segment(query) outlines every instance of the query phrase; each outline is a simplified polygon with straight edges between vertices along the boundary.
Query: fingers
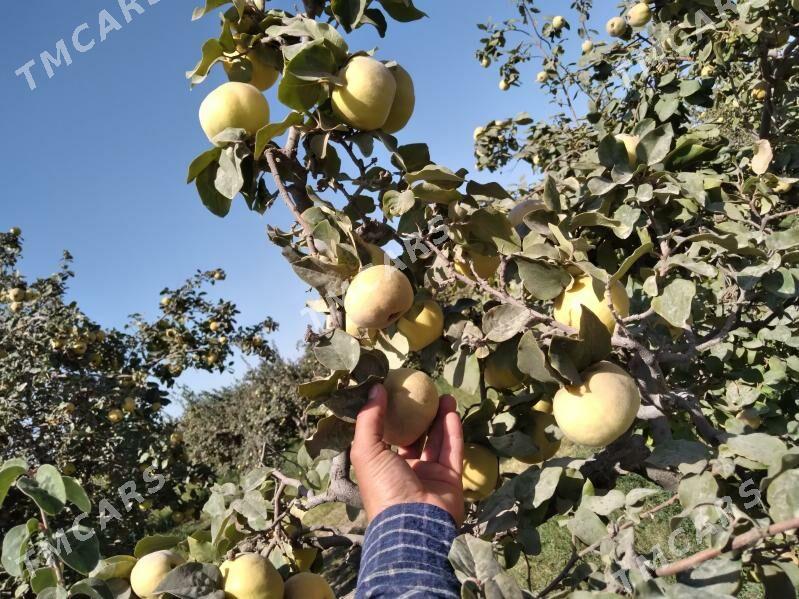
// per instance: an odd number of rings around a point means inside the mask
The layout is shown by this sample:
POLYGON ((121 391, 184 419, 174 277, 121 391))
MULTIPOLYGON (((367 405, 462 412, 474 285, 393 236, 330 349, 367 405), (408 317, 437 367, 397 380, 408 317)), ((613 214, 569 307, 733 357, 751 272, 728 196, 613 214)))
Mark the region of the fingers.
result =
POLYGON ((399 456, 406 460, 418 460, 421 455, 424 438, 422 437, 415 442, 411 445, 404 447, 398 447, 397 452, 399 456))
POLYGON ((454 398, 448 395, 444 395, 440 399, 438 411, 430 430, 426 445, 421 455, 422 461, 438 462, 444 436, 444 423, 447 412, 454 410, 455 402, 454 398))
POLYGON ((362 456, 367 457, 373 453, 375 447, 383 448, 383 426, 387 405, 387 394, 385 388, 378 383, 369 391, 369 399, 357 416, 351 455, 354 463, 362 456))
POLYGON ((442 399, 442 403, 447 403, 444 407, 445 412, 442 427, 443 431, 441 447, 438 459, 440 464, 452 470, 460 475, 462 471, 463 453, 463 433, 461 420, 456 410, 456 403, 453 397, 445 396, 442 399))

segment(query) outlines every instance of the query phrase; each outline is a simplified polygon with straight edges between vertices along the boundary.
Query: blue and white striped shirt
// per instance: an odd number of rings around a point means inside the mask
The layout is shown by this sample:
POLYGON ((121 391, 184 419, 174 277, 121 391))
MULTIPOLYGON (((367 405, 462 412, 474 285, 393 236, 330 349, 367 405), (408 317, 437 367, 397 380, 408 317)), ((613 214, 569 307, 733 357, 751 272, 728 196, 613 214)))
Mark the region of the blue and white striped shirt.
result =
POLYGON ((367 529, 362 554, 356 594, 356 599, 406 599, 443 598, 460 599, 460 585, 448 560, 448 553, 457 534, 455 524, 449 513, 436 506, 420 503, 409 503, 388 507, 372 521, 367 529))

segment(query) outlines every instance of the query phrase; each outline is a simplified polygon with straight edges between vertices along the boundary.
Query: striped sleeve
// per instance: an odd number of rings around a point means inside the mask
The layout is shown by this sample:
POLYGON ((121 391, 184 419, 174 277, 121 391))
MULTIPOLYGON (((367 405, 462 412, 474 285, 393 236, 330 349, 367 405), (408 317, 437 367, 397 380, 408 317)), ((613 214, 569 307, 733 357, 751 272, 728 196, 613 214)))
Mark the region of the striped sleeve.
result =
POLYGON ((448 554, 457 533, 454 521, 448 512, 436 506, 420 503, 410 503, 392 506, 383 511, 370 523, 365 536, 357 587, 356 599, 402 599, 447 598, 458 599, 460 595, 460 585, 448 560, 448 554))

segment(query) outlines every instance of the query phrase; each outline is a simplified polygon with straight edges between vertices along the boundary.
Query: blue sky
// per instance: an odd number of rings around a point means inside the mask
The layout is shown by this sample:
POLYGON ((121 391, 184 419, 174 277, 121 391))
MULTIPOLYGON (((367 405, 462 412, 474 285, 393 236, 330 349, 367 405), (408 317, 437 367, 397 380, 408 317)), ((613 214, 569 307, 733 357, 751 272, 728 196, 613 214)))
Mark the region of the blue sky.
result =
MULTIPOLYGON (((240 305, 242 322, 251 323, 269 314, 281 324, 273 338, 284 355, 294 356, 308 321, 299 313, 309 294, 265 237, 266 224, 288 225, 288 212, 279 204, 264 216, 249 212, 240 200, 226 219, 219 219, 202 207, 193 187, 185 184, 186 165, 208 145, 197 122, 197 109, 205 94, 224 80, 220 68, 209 81, 191 92, 183 74, 196 63, 202 42, 219 31, 215 15, 193 23, 189 17, 196 2, 138 0, 144 14, 131 13, 131 23, 126 23, 118 0, 82 0, 78 2, 31 2, 13 18, 15 26, 7 30, 0 62, 0 99, 5 140, 0 153, 5 174, 0 202, 0 228, 22 227, 26 244, 23 271, 31 277, 53 273, 64 248, 74 254, 76 276, 69 293, 91 317, 106 326, 122 326, 132 312, 156 315, 159 290, 177 284, 199 268, 224 268, 229 276, 219 292, 240 305), (38 56, 43 50, 54 54, 59 39, 65 39, 73 62, 57 68, 49 80, 38 56), (100 41, 100 15, 104 9, 122 25, 100 41), (31 91, 24 77, 13 73, 33 58, 36 90, 31 91), (93 48, 81 54, 72 48, 72 32, 85 22, 78 41, 93 48)), ((476 22, 513 16, 511 4, 502 0, 416 0, 430 18, 411 24, 390 23, 389 35, 383 40, 368 26, 347 37, 351 50, 378 47, 378 58, 398 60, 414 77, 418 103, 411 123, 398 135, 402 143, 428 141, 434 161, 454 168, 473 168, 471 135, 475 126, 524 111, 540 117, 549 112, 544 95, 533 83, 501 93, 496 69, 482 69, 473 57, 480 37, 476 22)), ((188 372, 181 381, 198 389, 213 386, 241 373, 242 365, 228 378, 188 372)), ((287 112, 275 99, 275 87, 267 93, 275 121, 287 112)), ((498 177, 509 182, 530 174, 521 166, 498 177)), ((563 11, 564 2, 540 2, 544 14, 563 11)), ((603 22, 612 8, 603 6, 596 22, 603 22)), ((531 64, 525 78, 531 82, 539 65, 531 64)), ((270 6, 291 9, 291 3, 271 1, 270 6)), ((494 179, 490 174, 471 173, 478 180, 494 179)))

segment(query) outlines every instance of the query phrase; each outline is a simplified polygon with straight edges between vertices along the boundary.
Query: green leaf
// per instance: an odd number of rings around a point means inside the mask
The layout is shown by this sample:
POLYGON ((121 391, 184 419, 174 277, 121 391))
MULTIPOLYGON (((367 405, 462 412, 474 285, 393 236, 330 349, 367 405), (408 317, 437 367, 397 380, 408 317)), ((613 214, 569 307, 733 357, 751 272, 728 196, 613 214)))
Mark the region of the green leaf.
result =
POLYGON ((796 595, 796 589, 799 588, 799 568, 796 564, 789 562, 777 562, 772 564, 763 564, 761 567, 762 573, 761 578, 765 592, 765 597, 769 599, 780 599, 796 595))
POLYGON ((203 45, 201 59, 191 71, 186 72, 186 78, 189 79, 192 86, 202 83, 206 78, 212 66, 218 61, 224 57, 224 49, 218 39, 210 39, 203 45))
POLYGON ((0 562, 7 573, 14 577, 21 577, 24 570, 24 557, 29 546, 30 536, 30 531, 27 524, 21 524, 11 528, 6 534, 3 540, 0 562))
POLYGON ((770 164, 773 158, 773 152, 769 140, 765 139, 762 139, 755 143, 754 153, 751 164, 753 172, 758 175, 762 175, 767 172, 770 164))
POLYGON ((730 437, 724 445, 735 454, 743 457, 754 462, 758 462, 766 467, 773 461, 778 460, 787 450, 787 445, 777 437, 764 433, 752 433, 745 435, 739 435, 730 437))
POLYGON ((244 186, 245 181, 242 169, 242 162, 247 151, 246 147, 242 144, 236 144, 236 145, 225 147, 220 156, 214 184, 216 190, 223 196, 232 201, 238 194, 244 186))
POLYGON ((525 307, 508 304, 501 304, 490 309, 483 315, 482 328, 487 339, 496 342, 501 342, 510 339, 522 330, 530 319, 530 313, 525 307))
POLYGON ((291 127, 301 124, 303 120, 302 114, 292 111, 286 116, 284 120, 278 123, 271 123, 258 131, 256 135, 255 153, 254 154, 255 157, 261 157, 269 141, 281 135, 291 127))
POLYGON ((421 143, 414 143, 396 147, 396 153, 402 160, 398 160, 392 155, 391 160, 392 164, 401 170, 405 170, 409 172, 419 171, 431 162, 429 149, 427 144, 421 143))
POLYGON ((389 15, 393 19, 400 22, 409 22, 417 20, 427 16, 427 14, 416 8, 411 0, 379 0, 384 9, 389 15))
POLYGON ((215 147, 201 154, 193 160, 188 170, 187 183, 191 183, 193 181, 207 168, 214 163, 218 161, 222 151, 221 147, 215 147))
POLYGON ((137 561, 136 557, 129 555, 116 555, 100 560, 93 570, 89 573, 90 577, 106 580, 117 578, 128 578, 137 561))
POLYGON ((368 398, 369 391, 375 384, 381 381, 376 377, 370 377, 357 385, 334 391, 320 401, 337 417, 347 422, 355 422, 355 419, 368 398))
POLYGON ((585 496, 579 506, 601 516, 608 516, 616 510, 620 509, 626 505, 626 495, 617 489, 612 489, 604 495, 585 496))
POLYGON ((321 23, 301 15, 298 15, 290 19, 281 19, 278 24, 270 26, 264 31, 268 35, 274 37, 287 36, 300 38, 308 37, 314 40, 321 40, 332 52, 336 60, 336 64, 340 65, 346 61, 348 53, 348 45, 336 28, 327 23, 321 23))
POLYGON ((718 597, 735 595, 741 584, 741 562, 723 556, 700 563, 697 567, 677 576, 679 581, 689 587, 702 589, 702 592, 718 597))
POLYGON ((189 551, 189 556, 193 561, 209 563, 217 562, 221 557, 217 549, 211 541, 211 536, 210 531, 201 530, 197 531, 187 538, 187 542, 189 551))
POLYGON ((471 180, 467 182, 466 193, 474 197, 480 197, 492 199, 510 199, 511 197, 509 193, 498 183, 494 182, 485 183, 481 183, 471 180))
POLYGON ((321 101, 326 93, 322 81, 334 79, 335 62, 334 55, 323 39, 318 39, 300 45, 299 48, 285 65, 284 73, 278 88, 278 98, 285 106, 300 112, 308 111, 321 101))
POLYGON ((569 274, 563 269, 541 260, 536 261, 517 258, 516 263, 524 288, 536 299, 547 301, 553 299, 559 295, 571 281, 569 274))
POLYGON ((576 537, 586 545, 590 545, 609 535, 605 525, 595 513, 581 506, 577 510, 574 515, 566 524, 569 531, 576 537))
POLYGON ((407 183, 411 185, 416 182, 423 181, 431 183, 441 188, 450 190, 455 189, 461 185, 464 181, 463 177, 447 168, 436 164, 430 164, 417 171, 406 173, 404 177, 407 183))
POLYGON ((48 567, 37 568, 32 574, 30 580, 31 590, 38 595, 45 589, 49 587, 55 587, 58 583, 56 574, 53 568, 48 567))
POLYGON ((367 8, 360 20, 360 25, 367 24, 374 26, 377 30, 380 37, 385 37, 388 25, 385 17, 380 9, 372 8, 367 8))
POLYGON ((247 519, 249 527, 255 530, 264 530, 268 527, 269 519, 268 513, 270 509, 270 503, 266 500, 261 492, 256 490, 246 492, 242 498, 234 500, 231 504, 231 508, 242 515, 247 519))
POLYGON ((241 489, 246 492, 257 489, 266 482, 273 471, 273 469, 263 466, 258 466, 247 472, 241 479, 240 484, 241 489))
POLYGON ((667 264, 670 266, 677 266, 704 277, 712 278, 717 275, 717 269, 706 262, 700 262, 692 259, 686 254, 676 254, 668 257, 667 264))
POLYGON ((616 236, 621 239, 627 239, 633 231, 643 211, 626 204, 622 204, 613 214, 613 219, 616 223, 612 228, 616 236))
POLYGON ((587 187, 593 196, 602 196, 614 189, 617 185, 617 183, 603 177, 594 177, 588 181, 587 187))
POLYGON ((331 334, 323 337, 313 349, 314 354, 321 364, 334 371, 342 370, 351 371, 357 366, 360 355, 360 345, 356 339, 341 329, 335 329, 331 334))
POLYGON ((718 483, 711 472, 705 472, 699 475, 684 477, 680 482, 678 488, 679 501, 687 511, 691 511, 691 517, 697 530, 702 530, 706 525, 716 521, 722 513, 713 504, 718 497, 719 487, 718 483))
POLYGON ((227 4, 231 3, 231 0, 206 0, 205 5, 202 7, 195 8, 192 15, 192 21, 197 20, 201 18, 209 12, 227 4))
POLYGON ((680 105, 680 97, 676 94, 670 94, 659 97, 654 107, 655 112, 661 122, 667 121, 669 119, 677 112, 680 105))
POLYGON ((197 177, 195 181, 199 196, 207 209, 216 216, 225 217, 229 212, 232 205, 232 200, 224 196, 217 191, 215 183, 216 176, 218 169, 218 165, 213 165, 201 172, 197 177))
POLYGON ((784 472, 771 481, 768 487, 766 496, 769 507, 769 514, 775 522, 792 519, 799 517, 799 470, 794 469, 784 472))
POLYGON ((620 141, 612 134, 608 134, 601 140, 597 149, 599 162, 608 169, 612 169, 616 167, 629 170, 629 157, 624 143, 620 141))
POLYGON ((383 210, 389 218, 403 215, 412 209, 416 204, 416 198, 413 191, 409 189, 401 192, 394 190, 389 190, 385 192, 382 197, 382 202, 383 210))
POLYGON ((69 592, 69 596, 85 596, 91 599, 115 599, 115 596, 105 581, 93 578, 86 578, 72 585, 69 592))
POLYGON ((498 455, 505 457, 521 457, 533 455, 540 449, 533 441, 529 433, 524 431, 513 431, 506 434, 493 436, 488 439, 492 447, 498 455))
POLYGON ((550 362, 557 371, 573 384, 582 384, 582 378, 579 373, 595 362, 603 360, 610 354, 612 349, 610 332, 594 313, 582 306, 579 329, 579 339, 561 336, 554 336, 550 344, 549 353, 550 362))
POLYGON ((544 181, 543 200, 548 209, 554 212, 560 212, 562 208, 561 209, 560 193, 558 189, 557 183, 551 175, 547 174, 544 181))
POLYGON ((775 232, 766 237, 766 247, 772 251, 781 251, 794 248, 799 246, 799 226, 795 226, 789 229, 775 232))
POLYGON ((302 397, 308 399, 313 399, 330 393, 337 389, 340 381, 348 375, 348 371, 336 371, 327 377, 314 380, 298 385, 298 394, 302 397))
POLYGON ((649 166, 656 164, 664 160, 670 151, 673 138, 673 131, 670 123, 659 127, 651 131, 642 137, 637 147, 637 156, 639 161, 649 166))
POLYGON ((292 268, 299 277, 305 282, 319 291, 324 296, 339 296, 343 294, 347 286, 349 281, 347 269, 334 265, 322 262, 317 258, 313 256, 306 256, 291 264, 292 268))
POLYGON ((166 593, 180 597, 189 597, 193 599, 224 599, 225 593, 221 590, 223 579, 219 568, 215 565, 196 562, 189 562, 180 565, 169 572, 159 584, 155 590, 156 594, 166 593))
POLYGON ((650 455, 646 460, 647 463, 663 469, 670 468, 675 468, 681 465, 705 465, 710 456, 708 448, 699 442, 682 439, 674 439, 664 442, 658 443, 655 447, 650 455))
POLYGON ((68 566, 74 570, 84 575, 88 575, 97 565, 100 559, 100 549, 97 534, 90 528, 82 526, 74 526, 66 531, 60 530, 53 535, 53 546, 60 559, 68 566))
POLYGON ((79 508, 82 512, 87 513, 91 511, 92 504, 86 492, 77 480, 68 476, 62 476, 66 491, 66 500, 72 503, 79 508))
POLYGON ((620 227, 621 223, 617 220, 612 219, 598 212, 585 212, 576 215, 568 221, 569 229, 570 231, 580 227, 593 226, 602 226, 610 228, 620 227))
POLYGON ((150 553, 161 550, 171 549, 177 545, 183 538, 179 536, 157 534, 144 537, 137 542, 134 548, 134 557, 139 558, 150 553))
POLYGON ((337 451, 342 451, 348 448, 352 441, 354 434, 354 424, 346 422, 334 416, 328 416, 318 421, 316 430, 312 436, 304 442, 310 458, 316 459, 323 449, 327 449, 337 451))
POLYGON ((420 182, 412 188, 412 192, 417 199, 425 203, 432 203, 447 204, 462 199, 462 194, 456 190, 443 188, 431 183, 425 182, 420 182))
POLYGON ((359 23, 364 13, 367 4, 367 0, 331 0, 330 5, 331 11, 336 19, 348 33, 351 31, 355 25, 359 23))
POLYGON ((521 250, 521 239, 504 214, 489 211, 485 209, 479 209, 470 216, 470 229, 475 238, 485 243, 493 243, 501 254, 510 255, 521 250))
POLYGON ((689 318, 691 314, 691 307, 693 299, 696 293, 696 285, 691 281, 680 279, 675 279, 664 288, 662 294, 652 300, 651 304, 653 309, 671 325, 678 328, 684 328, 687 324, 689 318))
POLYGON ((68 599, 69 595, 66 589, 60 586, 59 586, 45 588, 37 597, 37 599, 68 599))
POLYGON ((523 595, 513 577, 501 567, 494 556, 492 544, 471 535, 461 535, 455 539, 450 549, 449 558, 458 579, 463 583, 467 581, 478 581, 484 595, 488 599, 522 599, 523 595))
POLYGON ((666 166, 670 170, 682 170, 689 166, 702 160, 709 159, 718 154, 719 145, 713 148, 707 147, 699 143, 690 142, 680 145, 670 152, 664 161, 666 166))
POLYGON ((538 344, 532 331, 526 331, 522 336, 518 346, 517 361, 517 366, 519 370, 533 380, 543 383, 558 382, 554 377, 547 366, 545 355, 538 344))
POLYGON ((28 465, 26 461, 20 458, 6 460, 0 467, 0 505, 1 507, 11 487, 19 476, 25 473, 28 469, 28 465))
POLYGON ((54 466, 46 464, 38 468, 34 479, 27 477, 22 477, 17 480, 17 488, 32 499, 37 505, 41 509, 48 515, 54 515, 62 510, 67 499, 65 484, 60 473, 54 466))
MULTIPOLYGON (((547 352, 549 362, 554 370, 573 385, 578 385, 582 383, 581 370, 588 366, 589 362, 585 352, 579 340, 567 337, 557 335, 553 337, 547 352)), ((583 313, 588 312, 583 309, 583 313)))
POLYGON ((446 381, 452 386, 468 393, 474 393, 479 390, 480 372, 479 362, 474 355, 463 350, 457 352, 445 363, 443 374, 446 381))

